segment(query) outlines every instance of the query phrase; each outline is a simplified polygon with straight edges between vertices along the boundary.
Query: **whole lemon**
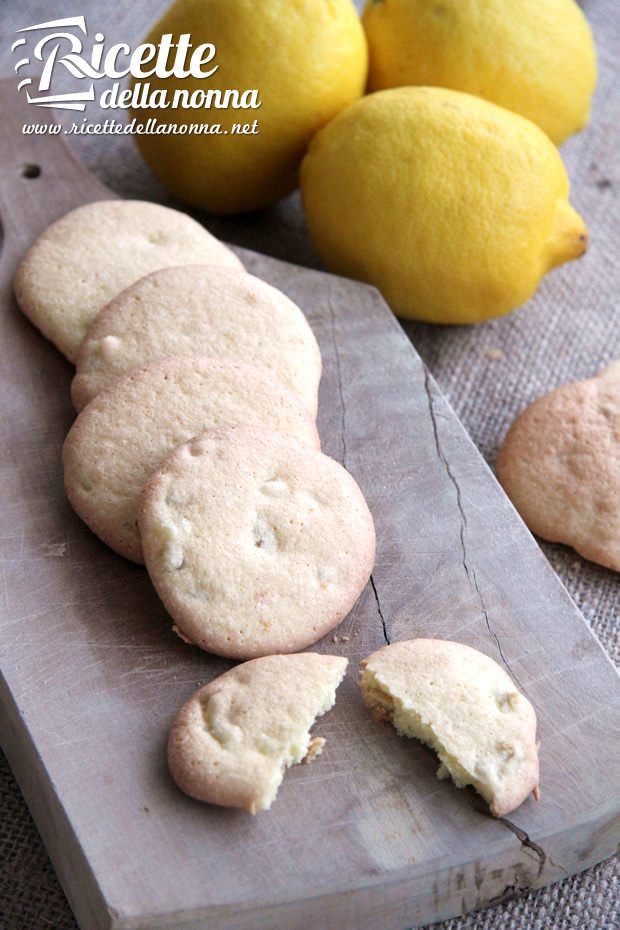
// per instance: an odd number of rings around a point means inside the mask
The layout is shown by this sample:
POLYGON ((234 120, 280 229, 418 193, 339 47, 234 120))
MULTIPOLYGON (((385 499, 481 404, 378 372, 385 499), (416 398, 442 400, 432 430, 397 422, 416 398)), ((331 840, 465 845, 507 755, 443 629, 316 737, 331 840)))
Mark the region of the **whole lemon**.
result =
POLYGON ((556 144, 583 127, 589 119, 590 99, 596 80, 596 63, 594 43, 588 23, 575 0, 395 0, 368 0, 363 16, 370 52, 369 87, 374 90, 407 85, 435 85, 463 91, 482 97, 529 118, 543 129, 556 144))
POLYGON ((155 116, 160 123, 193 124, 221 124, 221 132, 136 136, 140 151, 157 177, 174 194, 189 204, 217 213, 233 213, 265 207, 297 187, 299 163, 313 134, 364 91, 367 73, 367 46, 361 23, 351 0, 214 0, 177 0, 144 40, 157 45, 162 35, 171 32, 175 44, 183 33, 191 33, 192 49, 205 42, 215 46, 216 54, 205 70, 218 66, 210 77, 149 77, 150 90, 187 91, 190 95, 197 91, 258 90, 260 107, 254 110, 212 105, 208 108, 136 108, 132 113, 142 123, 155 116), (243 132, 234 128, 234 124, 248 124, 243 132))
POLYGON ((374 93, 352 104, 316 135, 303 162, 301 176, 303 200, 310 234, 328 269, 377 285, 398 316, 440 323, 470 323, 505 314, 531 297, 545 271, 585 252, 588 233, 581 218, 568 203, 569 183, 559 152, 546 135, 532 122, 474 96, 438 88, 407 87, 374 93))

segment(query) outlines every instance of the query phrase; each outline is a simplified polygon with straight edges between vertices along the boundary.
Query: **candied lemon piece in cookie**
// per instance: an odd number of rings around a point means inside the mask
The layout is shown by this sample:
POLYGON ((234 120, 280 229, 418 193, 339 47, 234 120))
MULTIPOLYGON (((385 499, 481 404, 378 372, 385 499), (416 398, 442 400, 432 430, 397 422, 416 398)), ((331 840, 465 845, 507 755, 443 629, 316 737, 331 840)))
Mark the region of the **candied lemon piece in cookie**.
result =
POLYGON ((246 659, 276 653, 295 653, 320 639, 348 614, 368 581, 374 560, 375 538, 373 521, 364 497, 353 477, 336 460, 272 432, 233 427, 213 430, 175 450, 149 480, 141 499, 139 523, 146 566, 154 584, 182 637, 208 651, 231 658, 246 659))
POLYGON ((171 774, 182 791, 196 799, 223 806, 242 808, 252 813, 268 809, 274 801, 286 768, 303 761, 310 761, 319 754, 325 741, 320 737, 311 737, 310 730, 316 718, 326 713, 335 704, 335 693, 346 672, 347 658, 306 652, 302 654, 265 656, 236 666, 197 691, 181 709, 173 723, 168 742, 168 758, 171 774))
POLYGON ((391 644, 375 652, 363 662, 359 685, 366 704, 378 718, 390 720, 401 735, 417 738, 434 750, 440 759, 439 778, 450 776, 458 787, 472 785, 488 803, 493 814, 499 818, 519 806, 531 792, 538 796, 539 767, 536 739, 536 717, 532 705, 516 688, 507 673, 492 659, 467 645, 443 640, 418 639, 391 644))
POLYGON ((285 387, 266 369, 241 363, 214 360, 197 356, 174 356, 136 369, 116 380, 83 409, 70 430, 63 447, 65 486, 71 505, 88 526, 108 545, 121 555, 136 562, 142 562, 142 551, 137 523, 137 511, 140 494, 148 478, 175 447, 207 429, 226 424, 250 424, 277 430, 317 449, 320 444, 314 419, 298 397, 285 387))

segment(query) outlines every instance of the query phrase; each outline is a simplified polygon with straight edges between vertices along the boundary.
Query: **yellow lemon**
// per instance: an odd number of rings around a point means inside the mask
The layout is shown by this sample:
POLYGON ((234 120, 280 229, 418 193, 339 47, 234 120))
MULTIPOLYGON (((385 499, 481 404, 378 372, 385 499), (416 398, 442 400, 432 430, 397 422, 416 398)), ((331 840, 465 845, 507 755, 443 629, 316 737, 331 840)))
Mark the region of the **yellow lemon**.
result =
POLYGON ((215 55, 202 70, 217 69, 209 77, 149 77, 150 91, 188 92, 188 97, 177 97, 177 108, 135 107, 133 114, 144 124, 151 116, 162 122, 181 124, 220 124, 221 132, 137 136, 138 147, 154 173, 171 192, 188 203, 216 213, 234 213, 267 206, 297 187, 299 163, 313 134, 364 91, 367 72, 367 46, 361 23, 351 0, 216 0, 177 0, 144 41, 157 44, 163 35, 171 33, 175 44, 184 33, 190 33, 193 50, 203 43, 215 46, 215 55), (259 108, 236 108, 228 90, 241 92, 236 102, 242 102, 241 93, 258 89, 259 108), (201 91, 209 92, 210 108, 179 107, 179 101, 198 101, 201 91))
POLYGON ((368 0, 363 17, 370 53, 369 87, 374 90, 407 85, 433 85, 464 91, 484 98, 529 118, 543 129, 556 144, 583 127, 589 119, 590 98, 596 82, 596 64, 594 43, 588 23, 575 0, 403 0, 368 0))
POLYGON ((505 314, 531 297, 546 271, 585 252, 587 239, 585 224, 568 202, 569 184, 559 152, 546 135, 532 122, 474 96, 438 88, 407 87, 374 93, 352 104, 316 135, 303 162, 301 176, 303 200, 311 236, 328 269, 377 285, 398 315, 439 323, 470 323, 505 314))

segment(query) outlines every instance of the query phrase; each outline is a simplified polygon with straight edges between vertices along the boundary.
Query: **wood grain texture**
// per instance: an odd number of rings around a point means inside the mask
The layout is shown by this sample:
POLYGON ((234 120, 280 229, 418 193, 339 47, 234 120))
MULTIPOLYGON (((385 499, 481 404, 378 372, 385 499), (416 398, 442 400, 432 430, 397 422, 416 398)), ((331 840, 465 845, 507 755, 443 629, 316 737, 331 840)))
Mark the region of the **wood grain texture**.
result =
POLYGON ((247 269, 282 289, 303 307, 321 344, 325 368, 321 391, 320 428, 325 451, 342 461, 361 484, 377 522, 378 550, 374 579, 338 632, 349 641, 326 640, 319 648, 348 655, 352 665, 333 709, 316 730, 328 739, 319 761, 289 771, 272 812, 255 817, 197 804, 178 793, 167 775, 164 755, 165 733, 179 705, 201 684, 229 666, 177 640, 143 570, 111 554, 73 515, 64 497, 59 451, 72 417, 68 389, 72 369, 17 311, 11 295, 11 278, 21 254, 45 225, 79 203, 109 195, 70 157, 57 137, 22 137, 23 107, 10 80, 0 86, 2 113, 0 209, 4 232, 1 272, 0 374, 4 403, 2 427, 1 587, 2 741, 83 930, 162 928, 166 930, 330 930, 337 927, 389 930, 440 919, 560 878, 610 855, 619 839, 619 688, 614 669, 425 370, 402 330, 376 292, 363 285, 241 251, 247 269), (436 760, 426 749, 372 722, 356 692, 356 663, 386 641, 422 635, 459 639, 502 661, 539 712, 543 800, 524 804, 509 822, 493 820, 473 793, 435 780, 436 760), (41 165, 40 178, 22 178, 25 163, 41 165))

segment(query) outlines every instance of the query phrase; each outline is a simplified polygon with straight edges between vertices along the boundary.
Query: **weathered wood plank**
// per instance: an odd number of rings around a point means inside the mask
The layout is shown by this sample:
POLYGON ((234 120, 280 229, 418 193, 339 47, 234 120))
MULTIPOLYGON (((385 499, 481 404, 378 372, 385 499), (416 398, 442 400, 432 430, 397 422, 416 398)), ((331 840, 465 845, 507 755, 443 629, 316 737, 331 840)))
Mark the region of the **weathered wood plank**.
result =
POLYGON ((177 641, 143 570, 123 561, 100 544, 71 512, 63 494, 59 450, 72 416, 68 393, 71 369, 18 313, 9 290, 14 267, 28 243, 48 222, 79 203, 110 195, 68 156, 58 137, 22 137, 20 104, 11 81, 0 86, 4 131, 0 141, 0 208, 5 236, 0 273, 0 374, 5 414, 2 421, 1 589, 2 735, 3 743, 83 930, 112 928, 325 930, 334 927, 393 930, 482 906, 504 894, 556 880, 610 855, 618 839, 618 686, 615 671, 426 372, 411 345, 377 293, 362 285, 243 251, 247 268, 283 289, 304 308, 321 344, 326 369, 321 391, 320 428, 325 450, 345 463, 363 487, 377 523, 378 552, 373 581, 337 633, 350 639, 318 646, 350 656, 351 668, 335 708, 319 725, 329 742, 319 762, 289 772, 272 812, 256 817, 195 804, 177 791, 167 777, 163 749, 167 727, 178 706, 196 687, 228 665, 177 641), (527 801, 510 822, 489 818, 472 794, 435 779, 436 762, 428 751, 372 723, 356 692, 356 663, 383 642, 417 635, 457 638, 503 661, 538 709, 542 744, 542 802, 527 801), (24 163, 38 163, 43 173, 33 180, 20 175, 24 163))

